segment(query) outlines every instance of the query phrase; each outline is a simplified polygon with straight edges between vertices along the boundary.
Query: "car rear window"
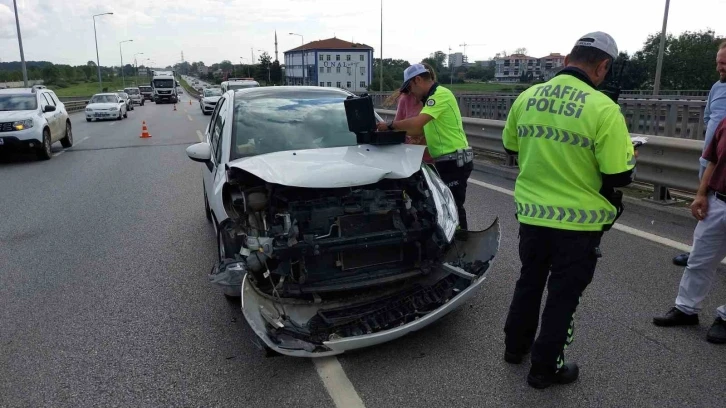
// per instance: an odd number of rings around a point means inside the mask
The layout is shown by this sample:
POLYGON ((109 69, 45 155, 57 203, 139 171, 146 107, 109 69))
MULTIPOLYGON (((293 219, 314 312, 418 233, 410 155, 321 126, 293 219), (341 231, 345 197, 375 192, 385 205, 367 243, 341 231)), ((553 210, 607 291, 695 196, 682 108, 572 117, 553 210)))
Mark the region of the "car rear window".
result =
POLYGON ((130 95, 138 95, 140 94, 139 89, 125 89, 125 92, 129 94, 130 95))
POLYGON ((139 89, 143 92, 150 91, 153 89, 149 86, 140 86, 139 89))
POLYGON ((0 95, 0 111, 12 111, 33 110, 37 109, 37 100, 35 94, 12 94, 8 95, 0 95))
POLYGON ((94 103, 115 103, 117 102, 117 98, 111 95, 96 95, 91 98, 91 99, 89 103, 93 104, 94 103))

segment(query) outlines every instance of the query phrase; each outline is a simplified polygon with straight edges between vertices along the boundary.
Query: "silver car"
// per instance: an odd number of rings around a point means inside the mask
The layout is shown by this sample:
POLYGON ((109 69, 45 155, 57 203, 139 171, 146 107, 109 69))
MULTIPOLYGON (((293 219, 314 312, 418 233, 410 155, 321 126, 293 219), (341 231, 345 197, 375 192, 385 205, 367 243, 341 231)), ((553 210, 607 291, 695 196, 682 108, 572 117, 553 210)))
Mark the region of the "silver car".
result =
POLYGON ((129 95, 129 99, 130 98, 132 103, 138 105, 143 106, 144 104, 144 99, 139 88, 137 87, 129 87, 124 89, 124 92, 129 95))
POLYGON ((133 103, 131 99, 129 94, 122 90, 118 90, 117 93, 125 102, 126 104, 127 111, 133 111, 134 109, 133 103))

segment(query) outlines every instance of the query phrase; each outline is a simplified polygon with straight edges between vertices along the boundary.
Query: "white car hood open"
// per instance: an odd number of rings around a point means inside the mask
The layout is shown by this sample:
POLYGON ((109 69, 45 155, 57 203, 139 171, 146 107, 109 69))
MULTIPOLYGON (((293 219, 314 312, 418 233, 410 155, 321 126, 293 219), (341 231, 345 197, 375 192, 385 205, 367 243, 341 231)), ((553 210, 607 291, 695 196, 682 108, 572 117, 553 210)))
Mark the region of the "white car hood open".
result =
POLYGON ((383 146, 364 145, 318 149, 285 151, 238 159, 229 163, 229 166, 246 171, 268 182, 294 187, 317 188, 335 188, 357 186, 375 183, 385 178, 398 179, 409 177, 421 168, 424 146, 405 144, 383 146))

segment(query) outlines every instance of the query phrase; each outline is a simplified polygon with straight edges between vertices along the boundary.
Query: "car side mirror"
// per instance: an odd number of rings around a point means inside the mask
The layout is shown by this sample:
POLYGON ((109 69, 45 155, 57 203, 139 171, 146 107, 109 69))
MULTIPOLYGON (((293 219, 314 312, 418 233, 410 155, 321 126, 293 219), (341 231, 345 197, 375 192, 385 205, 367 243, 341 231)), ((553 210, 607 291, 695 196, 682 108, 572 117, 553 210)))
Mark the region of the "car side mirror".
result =
POLYGON ((211 148, 209 143, 204 142, 200 142, 190 146, 186 150, 187 154, 190 159, 194 161, 205 163, 211 161, 211 148))
POLYGON ((52 105, 46 105, 43 110, 44 113, 53 112, 56 110, 56 107, 52 105))

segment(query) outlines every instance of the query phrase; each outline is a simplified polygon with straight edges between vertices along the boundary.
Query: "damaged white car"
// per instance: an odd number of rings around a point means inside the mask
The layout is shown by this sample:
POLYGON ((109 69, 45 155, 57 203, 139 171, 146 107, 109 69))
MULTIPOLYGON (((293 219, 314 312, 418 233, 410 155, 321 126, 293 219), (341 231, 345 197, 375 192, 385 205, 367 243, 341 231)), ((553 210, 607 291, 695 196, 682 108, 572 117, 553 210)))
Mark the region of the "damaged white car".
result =
POLYGON ((188 157, 203 164, 203 184, 206 212, 217 233, 219 261, 210 274, 210 281, 222 287, 226 296, 241 296, 243 315, 264 348, 286 355, 312 357, 333 355, 386 342, 430 325, 478 293, 499 247, 499 221, 482 231, 469 231, 465 241, 454 240, 458 218, 453 196, 432 167, 422 165, 423 147, 398 143, 362 143, 361 135, 350 131, 344 102, 351 94, 341 89, 309 87, 263 87, 226 92, 216 105, 206 132, 206 141, 188 147, 188 157))

